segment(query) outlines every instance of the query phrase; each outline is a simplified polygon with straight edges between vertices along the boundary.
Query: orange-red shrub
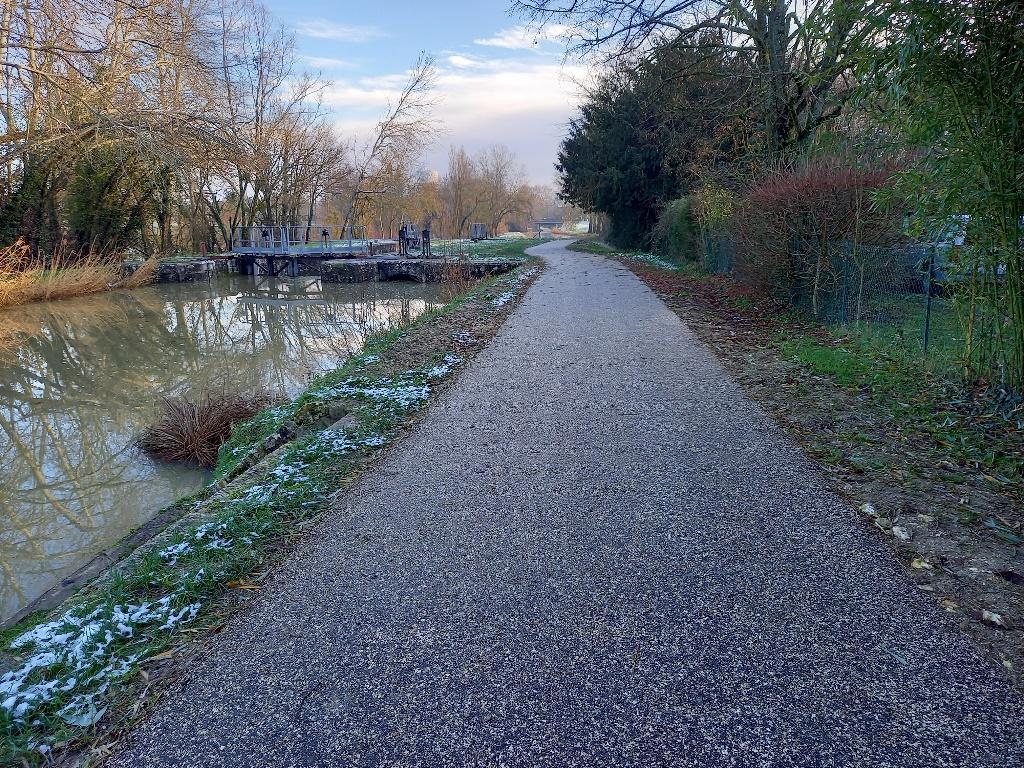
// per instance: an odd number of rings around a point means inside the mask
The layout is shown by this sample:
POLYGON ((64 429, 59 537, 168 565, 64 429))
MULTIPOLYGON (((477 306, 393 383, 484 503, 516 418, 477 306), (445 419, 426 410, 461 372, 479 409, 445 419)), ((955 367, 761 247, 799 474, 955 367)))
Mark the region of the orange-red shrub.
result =
POLYGON ((895 168, 860 168, 831 159, 811 162, 795 169, 776 170, 754 186, 741 200, 731 220, 736 247, 735 275, 741 282, 763 294, 779 299, 821 318, 835 305, 837 293, 863 295, 864 288, 884 274, 893 273, 901 267, 891 246, 900 239, 900 213, 875 202, 875 194, 889 187, 895 168))

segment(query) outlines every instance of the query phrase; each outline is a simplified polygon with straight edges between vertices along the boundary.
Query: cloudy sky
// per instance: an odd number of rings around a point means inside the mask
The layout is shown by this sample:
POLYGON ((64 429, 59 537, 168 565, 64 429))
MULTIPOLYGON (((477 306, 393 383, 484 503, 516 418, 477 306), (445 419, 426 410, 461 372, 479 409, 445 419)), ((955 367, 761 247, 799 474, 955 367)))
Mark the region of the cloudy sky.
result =
POLYGON ((552 183, 555 176, 553 165, 563 129, 578 103, 578 83, 587 76, 586 70, 577 63, 563 61, 564 44, 554 33, 543 37, 523 26, 522 20, 509 16, 507 0, 456 0, 447 2, 395 0, 343 4, 319 0, 270 0, 269 5, 277 17, 295 30, 297 45, 306 65, 332 82, 324 99, 346 134, 364 134, 378 121, 422 49, 434 55, 438 66, 438 116, 446 126, 446 132, 426 157, 426 167, 443 171, 449 144, 462 144, 472 151, 497 142, 509 146, 525 164, 531 183, 552 183))

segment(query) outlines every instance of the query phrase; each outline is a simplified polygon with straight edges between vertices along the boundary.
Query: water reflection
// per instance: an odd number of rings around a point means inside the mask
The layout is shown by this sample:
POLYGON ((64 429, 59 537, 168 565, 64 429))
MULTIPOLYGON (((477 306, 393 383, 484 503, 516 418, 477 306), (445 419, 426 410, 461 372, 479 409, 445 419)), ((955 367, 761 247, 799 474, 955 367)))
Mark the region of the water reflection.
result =
POLYGON ((312 278, 284 281, 225 275, 211 284, 169 285, 19 308, 0 313, 0 620, 6 618, 146 520, 162 506, 201 487, 205 479, 203 472, 152 462, 133 446, 140 429, 152 419, 159 396, 203 389, 243 391, 262 387, 296 393, 310 377, 329 369, 361 345, 366 331, 416 316, 439 301, 439 287, 404 283, 329 285, 312 278))

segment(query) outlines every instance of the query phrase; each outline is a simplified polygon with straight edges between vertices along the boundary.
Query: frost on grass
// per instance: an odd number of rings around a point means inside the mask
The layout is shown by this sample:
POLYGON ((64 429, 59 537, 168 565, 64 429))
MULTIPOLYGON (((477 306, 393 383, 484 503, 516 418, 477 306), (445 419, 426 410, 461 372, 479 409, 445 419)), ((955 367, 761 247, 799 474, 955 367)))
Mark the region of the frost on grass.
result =
MULTIPOLYGON (((254 543, 298 508, 322 499, 326 490, 324 469, 334 464, 340 455, 386 444, 385 434, 328 429, 294 445, 255 483, 215 506, 217 517, 192 527, 154 553, 155 571, 145 577, 146 585, 165 584, 163 596, 144 599, 100 597, 71 608, 54 620, 40 624, 16 638, 10 646, 22 658, 20 665, 0 677, 0 709, 23 735, 22 745, 44 752, 52 746, 39 736, 47 731, 45 717, 55 715, 69 725, 88 727, 103 717, 110 686, 131 675, 137 664, 184 624, 196 618, 204 601, 214 598, 226 580, 237 576, 238 561, 251 556, 254 543)), ((411 370, 391 379, 347 378, 339 384, 309 391, 315 399, 356 398, 367 403, 372 412, 392 423, 408 410, 421 406, 429 396, 431 383, 446 376, 464 361, 453 354, 430 366, 411 370)), ((286 406, 273 409, 272 417, 289 418, 294 412, 286 406)))
POLYGON ((98 703, 112 683, 126 676, 143 653, 141 638, 151 630, 170 631, 195 618, 201 607, 200 603, 184 601, 180 593, 172 593, 155 600, 134 604, 108 603, 89 610, 84 608, 69 610, 54 621, 41 624, 17 637, 11 644, 12 650, 30 652, 23 664, 0 677, 0 705, 15 722, 23 722, 43 705, 56 699, 62 702, 55 714, 69 724, 83 726, 96 722, 106 709, 98 703))
POLYGON ((353 398, 404 411, 419 407, 429 399, 430 391, 429 382, 448 375, 457 365, 461 364, 462 359, 453 355, 447 355, 442 362, 426 369, 415 369, 404 373, 394 378, 373 380, 363 377, 351 377, 338 384, 314 390, 310 393, 320 400, 331 400, 353 398))
POLYGON ((183 541, 177 544, 171 545, 160 550, 159 555, 170 565, 176 564, 180 556, 190 552, 191 546, 188 542, 183 541))
POLYGON ((501 308, 511 301, 516 297, 516 290, 521 284, 534 276, 539 270, 534 267, 518 273, 510 280, 509 290, 505 291, 492 300, 492 306, 496 308, 501 308))
POLYGON ((679 271, 679 266, 663 259, 656 255, 651 253, 641 252, 632 252, 628 253, 620 253, 615 255, 644 263, 658 268, 673 271, 679 271))
POLYGON ((515 293, 512 291, 506 291, 498 296, 492 301, 492 305, 497 308, 500 308, 515 298, 515 293))
POLYGON ((442 362, 426 371, 425 375, 428 380, 435 380, 446 376, 457 366, 463 362, 462 358, 455 355, 446 355, 442 362))

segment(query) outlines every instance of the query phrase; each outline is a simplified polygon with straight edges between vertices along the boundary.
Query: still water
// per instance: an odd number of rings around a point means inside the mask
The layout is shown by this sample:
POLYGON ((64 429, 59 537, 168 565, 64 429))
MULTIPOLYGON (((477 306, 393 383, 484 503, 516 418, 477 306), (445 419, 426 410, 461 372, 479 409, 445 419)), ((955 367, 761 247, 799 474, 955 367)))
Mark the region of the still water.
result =
POLYGON ((204 471, 151 461, 134 444, 141 429, 153 420, 160 396, 204 391, 247 391, 263 387, 295 395, 313 375, 336 367, 348 354, 359 349, 367 331, 414 317, 440 302, 440 286, 407 283, 323 284, 317 279, 275 280, 223 275, 212 283, 164 285, 0 311, 0 621, 4 620, 179 497, 196 491, 208 480, 204 471))

